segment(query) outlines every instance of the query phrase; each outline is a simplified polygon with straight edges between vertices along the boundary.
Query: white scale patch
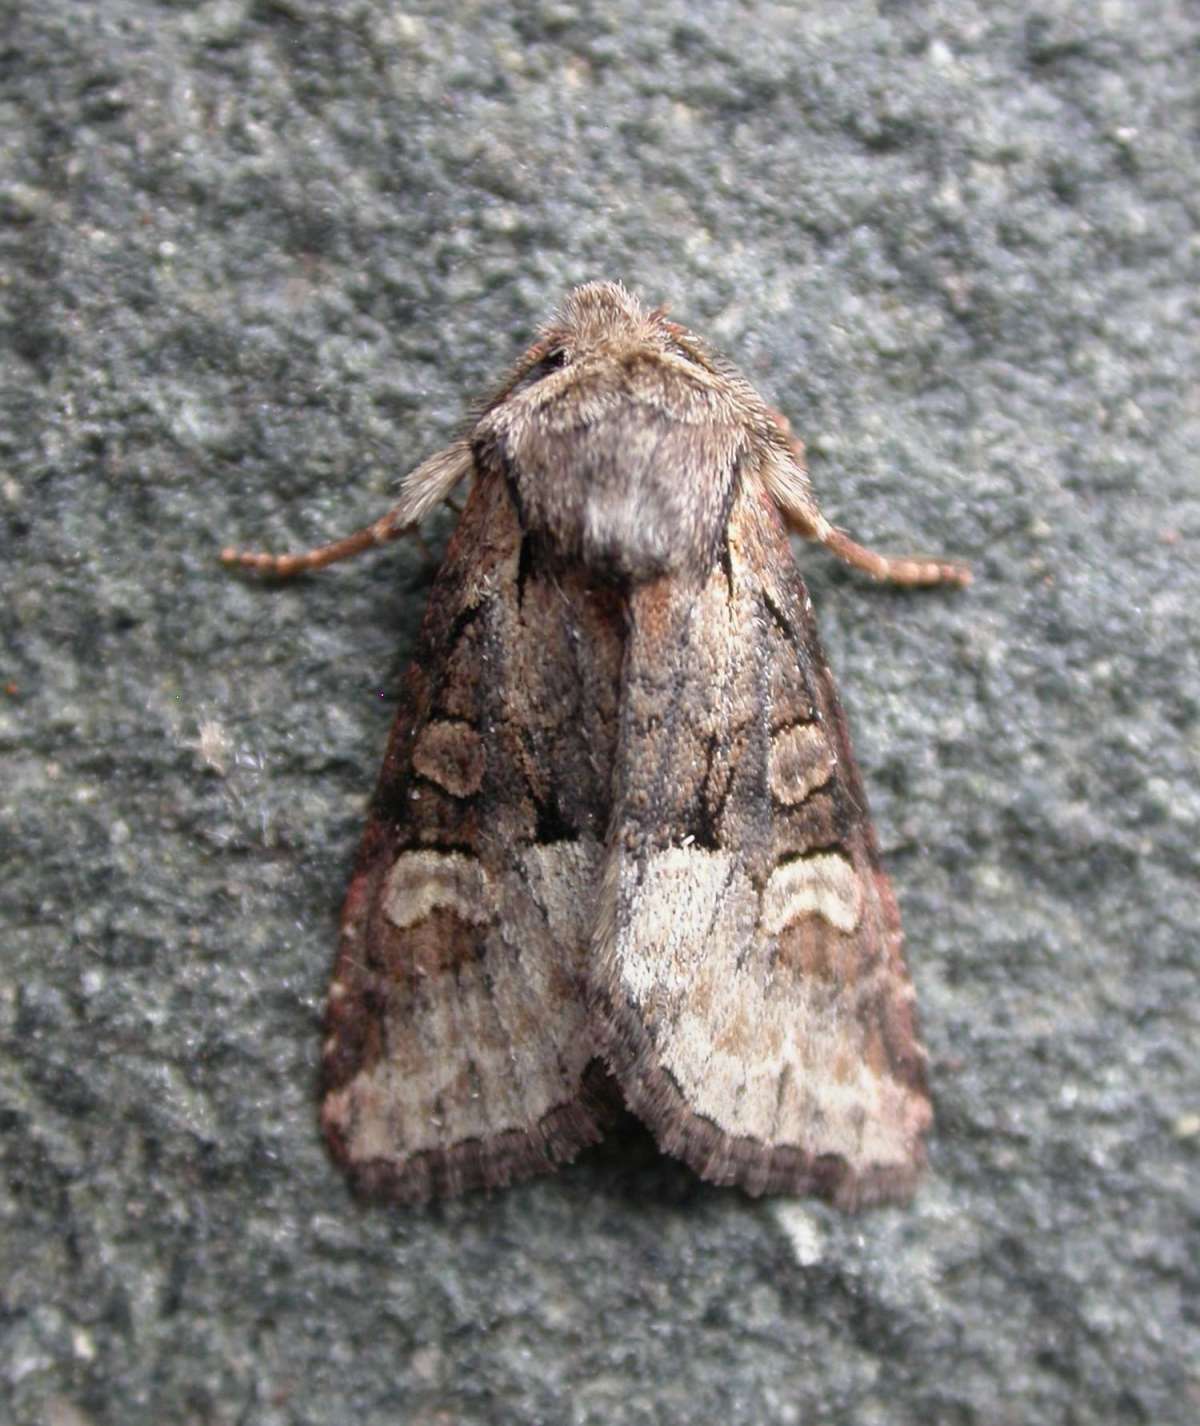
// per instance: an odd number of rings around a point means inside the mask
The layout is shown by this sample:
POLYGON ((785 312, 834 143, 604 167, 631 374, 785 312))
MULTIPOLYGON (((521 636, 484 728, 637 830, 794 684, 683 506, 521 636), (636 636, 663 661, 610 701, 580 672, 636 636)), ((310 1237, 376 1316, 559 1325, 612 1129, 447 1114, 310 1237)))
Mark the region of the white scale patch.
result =
POLYGON ((863 891, 859 877, 848 859, 836 853, 815 855, 777 867, 770 877, 763 895, 762 924, 768 934, 776 935, 804 915, 817 913, 837 930, 852 933, 859 924, 863 907, 863 891))
POLYGON ((589 940, 591 918, 594 913, 596 872, 601 857, 598 843, 583 839, 547 844, 533 844, 521 855, 528 893, 546 917, 550 938, 570 957, 585 950, 589 940))
POLYGON ((650 858, 627 931, 623 935, 621 976, 637 998, 647 1000, 659 993, 675 996, 691 984, 697 969, 697 958, 708 947, 720 947, 733 957, 753 932, 755 899, 749 877, 735 870, 731 854, 679 846, 650 858))
POLYGON ((492 918, 493 912, 488 875, 477 860, 460 853, 443 853, 431 851, 406 852, 398 857, 388 877, 383 899, 385 913, 396 928, 402 929, 416 925, 435 909, 449 909, 465 921, 482 925, 492 918))

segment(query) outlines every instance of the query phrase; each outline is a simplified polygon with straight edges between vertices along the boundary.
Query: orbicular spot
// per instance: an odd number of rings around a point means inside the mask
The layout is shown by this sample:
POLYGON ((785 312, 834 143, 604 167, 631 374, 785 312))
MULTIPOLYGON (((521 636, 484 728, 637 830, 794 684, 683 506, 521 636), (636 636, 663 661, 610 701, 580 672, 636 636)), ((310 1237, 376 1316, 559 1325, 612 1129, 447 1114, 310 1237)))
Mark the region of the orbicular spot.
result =
POLYGON ((466 723, 439 720, 428 723, 418 737, 412 753, 413 768, 416 772, 458 797, 470 796, 479 790, 483 779, 484 755, 481 740, 477 732, 466 723))
POLYGON ((828 781, 836 765, 836 756, 819 724, 810 723, 790 726, 777 733, 772 740, 769 758, 769 781, 772 794, 781 803, 790 806, 803 802, 814 790, 828 781))
POLYGON ((863 891, 858 875, 849 859, 837 853, 823 853, 780 865, 772 874, 763 893, 761 919, 767 934, 776 935, 805 915, 818 915, 836 929, 848 933, 858 926, 863 910, 863 891))
POLYGON ((456 852, 412 851, 400 854, 389 873, 383 897, 383 909, 393 925, 401 929, 416 925, 436 909, 451 910, 461 921, 483 925, 493 917, 491 890, 487 873, 475 858, 456 852))

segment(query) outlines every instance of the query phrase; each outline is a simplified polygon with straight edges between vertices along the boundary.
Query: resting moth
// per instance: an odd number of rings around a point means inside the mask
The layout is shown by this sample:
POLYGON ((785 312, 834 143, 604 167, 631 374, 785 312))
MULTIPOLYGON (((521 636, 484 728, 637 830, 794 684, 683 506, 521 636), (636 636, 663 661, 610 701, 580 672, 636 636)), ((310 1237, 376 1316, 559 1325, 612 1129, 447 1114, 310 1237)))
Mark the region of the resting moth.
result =
POLYGON ((408 475, 396 508, 356 535, 300 555, 223 552, 227 563, 286 577, 398 537, 469 478, 470 492, 433 587, 344 908, 324 1043, 322 1124, 332 1150, 362 1189, 414 1203, 552 1170, 598 1139, 620 1100, 701 1177, 751 1192, 816 1193, 847 1209, 908 1196, 922 1165, 931 1112, 895 900, 883 870, 842 711, 788 540, 790 528, 873 576, 907 585, 966 584, 964 566, 876 555, 831 526, 815 504, 799 443, 744 378, 690 332, 607 281, 575 289, 460 439, 408 475))

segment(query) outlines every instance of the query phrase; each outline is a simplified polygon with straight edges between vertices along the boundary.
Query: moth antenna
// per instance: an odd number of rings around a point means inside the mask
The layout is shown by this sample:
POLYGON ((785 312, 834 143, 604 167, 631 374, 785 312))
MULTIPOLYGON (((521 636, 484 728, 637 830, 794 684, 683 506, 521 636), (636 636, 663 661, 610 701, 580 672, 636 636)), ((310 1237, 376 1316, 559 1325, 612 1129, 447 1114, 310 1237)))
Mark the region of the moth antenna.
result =
POLYGON ((239 550, 231 546, 221 551, 220 560, 225 565, 283 578, 322 568, 396 539, 415 526, 438 504, 447 499, 453 489, 473 468, 473 457, 468 442, 460 440, 425 461, 404 479, 400 501, 390 510, 366 527, 333 542, 304 551, 279 554, 239 550))

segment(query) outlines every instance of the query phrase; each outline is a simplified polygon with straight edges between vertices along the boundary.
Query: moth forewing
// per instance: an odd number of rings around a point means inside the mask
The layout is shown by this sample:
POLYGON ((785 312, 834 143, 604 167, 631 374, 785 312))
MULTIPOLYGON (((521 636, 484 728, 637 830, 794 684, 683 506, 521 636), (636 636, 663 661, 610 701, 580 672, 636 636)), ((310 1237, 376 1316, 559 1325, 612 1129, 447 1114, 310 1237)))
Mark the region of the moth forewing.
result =
MULTIPOLYGON (((557 591, 529 573, 518 596, 522 531, 504 481, 486 478, 475 484, 435 582, 379 781, 342 921, 342 938, 328 1008, 322 1120, 331 1145, 361 1187, 410 1201, 503 1183, 556 1166, 599 1137, 603 1105, 584 1085, 594 1053, 581 973, 589 936, 585 912, 600 854, 601 780, 588 774, 587 749, 601 740, 610 715, 575 698, 552 707, 532 680, 571 656, 557 591), (555 813, 558 838, 547 839, 556 790, 563 779, 575 780, 581 816, 571 824, 555 813), (535 728, 521 699, 533 691, 540 714, 535 728)), ((585 631, 597 659, 607 633, 596 617, 585 631)))
POLYGON ((965 583, 966 569, 941 561, 888 559, 856 544, 822 517, 787 425, 720 356, 611 282, 576 289, 461 439, 409 476, 395 509, 358 534, 298 557, 225 553, 226 562, 285 575, 317 567, 395 537, 470 475, 473 487, 430 596, 342 919, 342 941, 328 1002, 322 1118, 332 1149, 362 1187, 413 1202, 552 1169, 598 1138, 619 1098, 702 1177, 751 1191, 816 1192, 847 1208, 908 1195, 920 1170, 930 1110, 896 906, 880 862, 840 707, 787 539, 785 523, 872 575, 904 583, 965 583))
POLYGON ((697 598, 679 586, 635 591, 630 600, 609 876, 592 992, 605 1055, 628 1103, 667 1148, 714 1182, 737 1183, 751 1191, 820 1192, 846 1207, 905 1195, 915 1181, 930 1113, 895 905, 882 873, 842 715, 780 520, 748 484, 731 512, 726 564, 716 566, 697 598))

